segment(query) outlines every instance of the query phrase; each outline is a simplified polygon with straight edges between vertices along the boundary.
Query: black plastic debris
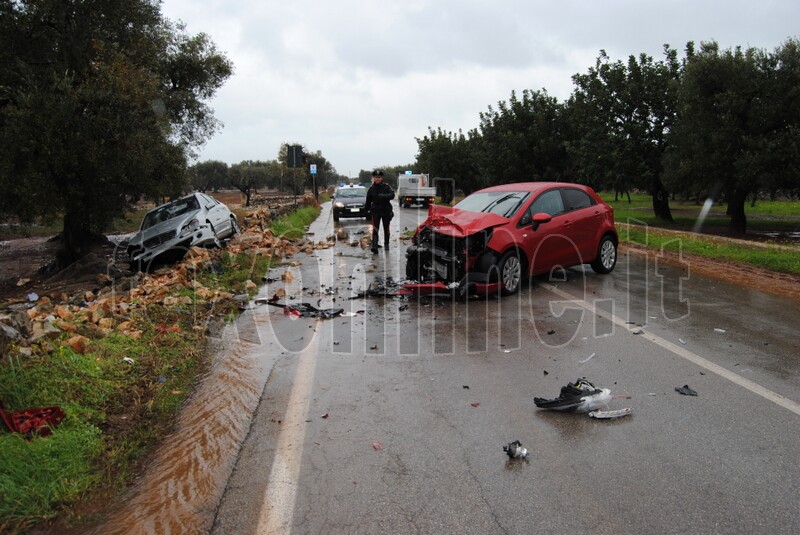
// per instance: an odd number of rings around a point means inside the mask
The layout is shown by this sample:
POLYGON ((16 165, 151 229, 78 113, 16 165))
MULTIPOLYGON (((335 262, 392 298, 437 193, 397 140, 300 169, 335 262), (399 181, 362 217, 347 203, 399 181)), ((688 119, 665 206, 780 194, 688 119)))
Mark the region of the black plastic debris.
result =
POLYGON ((503 447, 503 451, 507 454, 510 459, 526 459, 529 454, 528 450, 524 448, 519 440, 516 440, 503 447))
POLYGON ((320 309, 308 303, 297 303, 287 305, 272 301, 268 301, 268 304, 278 307, 283 308, 285 314, 300 317, 310 317, 328 319, 340 316, 345 310, 341 308, 336 308, 320 309))
POLYGON ((210 264, 210 269, 212 273, 213 274, 218 275, 222 275, 225 273, 225 269, 222 263, 218 261, 212 261, 210 264))
POLYGON ((388 277, 384 279, 377 278, 372 282, 369 285, 366 291, 360 292, 350 299, 368 297, 405 297, 402 285, 404 281, 395 281, 392 277, 388 277))
POLYGON ((608 403, 613 399, 630 399, 630 394, 612 394, 609 388, 598 388, 585 378, 580 378, 573 383, 569 383, 561 388, 558 398, 548 399, 535 397, 534 402, 538 408, 552 410, 575 413, 588 413, 602 409, 608 409, 608 403))
POLYGON ((687 385, 682 386, 684 387, 675 387, 675 391, 678 392, 683 395, 692 396, 698 396, 698 393, 692 389, 687 385))

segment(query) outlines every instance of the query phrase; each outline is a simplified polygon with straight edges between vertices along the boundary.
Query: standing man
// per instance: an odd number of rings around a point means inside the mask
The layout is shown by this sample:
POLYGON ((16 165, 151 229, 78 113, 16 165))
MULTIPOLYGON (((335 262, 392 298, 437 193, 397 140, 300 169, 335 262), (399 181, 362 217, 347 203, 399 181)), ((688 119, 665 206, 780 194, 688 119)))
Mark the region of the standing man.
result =
POLYGON ((372 244, 371 249, 372 253, 378 253, 379 234, 378 230, 381 223, 383 224, 384 236, 384 245, 388 250, 390 232, 389 225, 393 215, 392 205, 390 201, 394 198, 395 194, 391 187, 383 181, 384 174, 382 170, 377 169, 372 172, 373 182, 367 193, 365 207, 367 212, 371 214, 372 228, 372 244))

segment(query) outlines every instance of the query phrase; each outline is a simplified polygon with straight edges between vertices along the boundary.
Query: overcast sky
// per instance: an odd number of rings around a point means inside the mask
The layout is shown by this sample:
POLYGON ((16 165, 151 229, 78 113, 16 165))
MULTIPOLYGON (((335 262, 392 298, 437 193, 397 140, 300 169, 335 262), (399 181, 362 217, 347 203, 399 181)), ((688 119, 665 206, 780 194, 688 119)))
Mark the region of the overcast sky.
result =
POLYGON ((789 38, 800 38, 800 3, 796 0, 557 0, 371 0, 163 0, 162 14, 173 21, 184 21, 190 34, 205 32, 234 65, 234 73, 210 103, 224 127, 201 149, 199 161, 213 159, 232 164, 245 160, 274 160, 282 142, 298 143, 325 156, 341 175, 356 176, 360 169, 413 163, 418 149, 415 138, 427 135, 428 127, 465 132, 479 125, 479 113, 525 89, 544 90, 562 102, 572 93, 571 75, 588 71, 603 48, 614 61, 645 52, 660 60, 664 43, 682 52, 686 43, 716 40, 722 48, 755 47, 772 51, 789 38))

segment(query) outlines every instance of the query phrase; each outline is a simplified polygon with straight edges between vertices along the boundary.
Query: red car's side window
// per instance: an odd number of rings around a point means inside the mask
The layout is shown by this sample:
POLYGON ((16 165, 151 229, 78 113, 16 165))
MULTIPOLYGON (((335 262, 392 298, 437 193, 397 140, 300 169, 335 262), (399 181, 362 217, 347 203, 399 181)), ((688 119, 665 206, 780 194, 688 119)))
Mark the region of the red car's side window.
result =
POLYGON ((563 190, 566 208, 566 211, 572 211, 588 207, 595 204, 593 199, 586 193, 580 190, 567 188, 563 190))
POLYGON ((546 213, 553 217, 564 212, 564 204, 559 190, 550 190, 539 196, 532 204, 529 213, 532 216, 537 213, 546 213))

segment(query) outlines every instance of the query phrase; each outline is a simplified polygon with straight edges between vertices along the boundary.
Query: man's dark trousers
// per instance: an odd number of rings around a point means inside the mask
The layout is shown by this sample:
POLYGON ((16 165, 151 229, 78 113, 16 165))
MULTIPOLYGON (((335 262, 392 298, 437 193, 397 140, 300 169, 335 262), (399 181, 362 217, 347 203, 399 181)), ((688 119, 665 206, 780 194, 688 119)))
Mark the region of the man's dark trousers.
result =
POLYGON ((384 244, 387 248, 389 244, 390 229, 389 226, 393 215, 392 213, 380 214, 372 213, 372 224, 373 228, 372 237, 372 249, 377 249, 379 242, 379 232, 378 228, 381 223, 383 225, 384 237, 384 244))

